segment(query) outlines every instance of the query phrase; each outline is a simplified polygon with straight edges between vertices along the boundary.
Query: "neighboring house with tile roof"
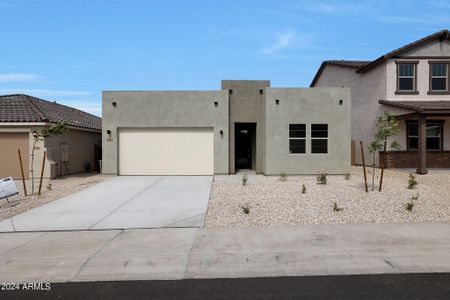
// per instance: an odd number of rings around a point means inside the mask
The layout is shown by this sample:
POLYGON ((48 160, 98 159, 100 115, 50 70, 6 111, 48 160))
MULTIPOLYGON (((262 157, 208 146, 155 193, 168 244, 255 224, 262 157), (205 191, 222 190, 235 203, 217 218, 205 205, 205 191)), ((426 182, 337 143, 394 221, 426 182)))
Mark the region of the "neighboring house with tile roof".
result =
MULTIPOLYGON (((392 51, 372 61, 352 61, 336 60, 324 61, 317 72, 310 87, 351 87, 352 99, 352 161, 356 164, 362 164, 362 157, 360 153, 359 141, 363 141, 365 147, 370 143, 376 130, 376 119, 387 110, 395 113, 400 121, 400 132, 395 139, 401 146, 401 151, 396 151, 389 149, 377 159, 377 164, 385 163, 388 167, 411 168, 417 168, 417 173, 427 173, 427 167, 450 168, 450 35, 448 30, 442 30, 392 51)), ((372 162, 366 147, 366 162, 372 162)))
POLYGON ((21 176, 20 166, 17 149, 20 149, 23 162, 25 177, 30 178, 31 162, 31 156, 34 138, 33 131, 39 131, 55 124, 62 123, 66 124, 68 130, 64 134, 47 137, 42 141, 37 142, 35 149, 35 177, 40 175, 44 151, 48 152, 44 172, 44 178, 52 178, 85 171, 87 163, 94 169, 99 170, 99 161, 101 157, 101 118, 71 107, 23 94, 0 95, 0 177, 11 176, 18 180, 21 176))

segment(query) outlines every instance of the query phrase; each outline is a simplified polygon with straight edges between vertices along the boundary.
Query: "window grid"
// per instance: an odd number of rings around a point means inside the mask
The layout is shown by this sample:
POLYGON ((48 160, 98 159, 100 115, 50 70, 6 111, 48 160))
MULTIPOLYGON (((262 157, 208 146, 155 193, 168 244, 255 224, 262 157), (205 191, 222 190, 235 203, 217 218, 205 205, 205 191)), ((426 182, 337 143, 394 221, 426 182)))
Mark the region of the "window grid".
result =
POLYGON ((431 85, 430 90, 433 91, 448 91, 448 64, 438 63, 435 63, 431 64, 431 85), (445 87, 444 89, 440 88, 436 88, 434 87, 441 79, 445 79, 444 80, 443 82, 445 87))
POLYGON ((289 154, 293 155, 306 154, 306 124, 289 124, 289 154))
POLYGON ((311 154, 316 154, 314 155, 321 154, 328 154, 328 124, 310 124, 310 128, 311 150, 311 154), (320 142, 321 141, 325 141, 325 146, 317 146, 313 145, 317 142, 320 142), (315 149, 317 148, 325 148, 325 152, 320 152, 320 149, 315 149))
POLYGON ((415 80, 416 76, 416 65, 412 63, 400 63, 397 65, 398 69, 397 78, 398 76, 397 89, 399 91, 415 91, 416 89, 416 84, 415 80), (408 85, 408 81, 412 81, 410 83, 411 88, 405 88, 404 85, 408 85))

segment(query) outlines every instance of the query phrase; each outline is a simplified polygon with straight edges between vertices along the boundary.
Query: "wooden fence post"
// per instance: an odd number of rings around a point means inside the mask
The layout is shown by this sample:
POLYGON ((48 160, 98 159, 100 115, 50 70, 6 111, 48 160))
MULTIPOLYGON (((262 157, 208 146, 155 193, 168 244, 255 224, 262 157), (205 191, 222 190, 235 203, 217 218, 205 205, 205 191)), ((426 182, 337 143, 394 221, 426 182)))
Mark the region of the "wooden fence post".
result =
POLYGON ((362 158, 363 170, 364 174, 365 190, 368 194, 368 188, 366 172, 365 163, 365 159, 364 155, 363 144, 361 140, 360 142, 361 152, 362 158))
POLYGON ((26 197, 27 195, 27 193, 25 180, 23 168, 23 165, 21 155, 20 149, 18 149, 19 162, 20 162, 21 173, 23 185, 24 193, 26 197))
POLYGON ((41 194, 42 182, 43 178, 43 174, 45 166, 46 156, 47 152, 45 150, 44 152, 42 166, 41 170, 39 186, 38 193, 39 196, 41 194))
MULTIPOLYGON (((385 165, 385 162, 383 158, 383 160, 381 166, 381 174, 380 178, 379 191, 383 190, 382 189, 383 177, 385 165)), ((384 156, 386 155, 387 145, 387 141, 385 141, 384 144, 384 149, 383 154, 384 156)), ((386 157, 382 157, 384 158, 386 157)))

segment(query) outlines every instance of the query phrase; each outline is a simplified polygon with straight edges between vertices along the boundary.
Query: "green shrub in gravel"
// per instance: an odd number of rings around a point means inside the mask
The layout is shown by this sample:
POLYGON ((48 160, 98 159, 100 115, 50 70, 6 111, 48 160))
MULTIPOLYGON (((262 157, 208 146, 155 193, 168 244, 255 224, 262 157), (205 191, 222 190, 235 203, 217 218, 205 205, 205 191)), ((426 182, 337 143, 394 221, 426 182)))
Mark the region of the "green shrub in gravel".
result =
POLYGON ((408 185, 408 189, 413 189, 417 186, 417 182, 414 175, 411 173, 409 174, 408 185))
POLYGON ((327 184, 327 173, 325 173, 323 172, 318 175, 316 179, 317 179, 317 184, 319 184, 323 185, 327 184))
POLYGON ((243 175, 242 178, 242 184, 243 186, 247 185, 248 177, 247 175, 243 175))
POLYGON ((345 180, 350 180, 351 179, 351 175, 352 174, 348 173, 346 174, 345 175, 345 180))
POLYGON ((245 214, 249 214, 250 212, 251 206, 248 204, 243 205, 239 206, 241 207, 244 213, 245 214))
POLYGON ((343 210, 343 208, 339 207, 336 201, 334 201, 333 204, 333 210, 334 212, 338 212, 343 210))
POLYGON ((52 183, 48 183, 46 187, 48 191, 49 189, 49 191, 52 190, 52 183))
POLYGON ((411 212, 413 210, 414 204, 412 201, 410 201, 405 204, 404 205, 405 209, 411 212))
POLYGON ((306 187, 303 183, 302 188, 302 194, 305 194, 306 192, 306 187))
POLYGON ((283 172, 281 172, 280 175, 280 179, 279 180, 284 182, 287 181, 287 174, 283 172))

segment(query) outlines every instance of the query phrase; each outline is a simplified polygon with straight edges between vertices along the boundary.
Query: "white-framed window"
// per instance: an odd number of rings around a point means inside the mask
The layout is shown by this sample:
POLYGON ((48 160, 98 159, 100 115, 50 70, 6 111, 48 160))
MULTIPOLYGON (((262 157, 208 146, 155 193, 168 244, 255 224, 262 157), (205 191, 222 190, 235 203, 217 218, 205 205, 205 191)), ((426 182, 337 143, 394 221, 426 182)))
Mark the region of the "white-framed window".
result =
POLYGON ((430 63, 430 91, 448 91, 448 64, 444 63, 430 63))
POLYGON ((305 154, 306 152, 306 124, 289 124, 289 154, 305 154))
POLYGON ((327 154, 328 152, 328 124, 311 124, 311 128, 310 132, 311 136, 311 153, 314 154, 327 154))
POLYGON ((397 90, 401 92, 401 91, 406 92, 412 92, 416 91, 416 64, 414 63, 398 63, 397 66, 397 90))

